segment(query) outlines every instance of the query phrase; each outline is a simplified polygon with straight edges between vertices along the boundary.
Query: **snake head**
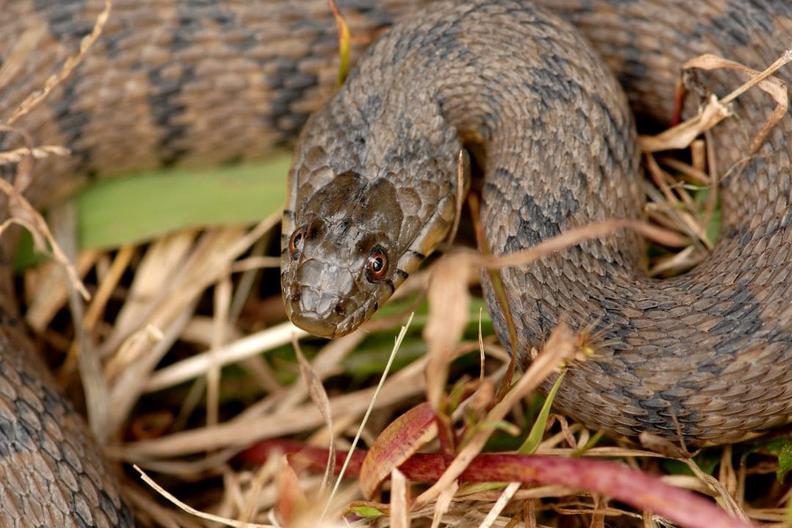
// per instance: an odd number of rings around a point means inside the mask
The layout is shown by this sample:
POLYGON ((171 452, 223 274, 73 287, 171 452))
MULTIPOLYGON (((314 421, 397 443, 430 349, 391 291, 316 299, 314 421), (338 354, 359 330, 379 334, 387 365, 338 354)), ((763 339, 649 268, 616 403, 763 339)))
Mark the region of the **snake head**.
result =
POLYGON ((354 330, 374 313, 447 235, 456 213, 455 165, 457 149, 447 155, 424 137, 415 137, 421 129, 419 122, 399 134, 399 142, 393 136, 394 125, 343 122, 350 106, 337 101, 335 105, 320 111, 309 119, 298 142, 289 176, 289 193, 283 219, 281 250, 281 286, 287 314, 294 324, 313 334, 325 337, 341 336, 354 330), (440 161, 428 153, 437 151, 443 155, 440 161))
POLYGON ((294 227, 284 235, 281 280, 287 314, 296 325, 316 335, 330 337, 347 334, 361 324, 388 298, 403 279, 394 259, 399 250, 398 239, 392 238, 393 226, 401 226, 403 217, 394 186, 384 179, 370 182, 354 172, 345 172, 311 193, 293 222, 283 222, 294 227))

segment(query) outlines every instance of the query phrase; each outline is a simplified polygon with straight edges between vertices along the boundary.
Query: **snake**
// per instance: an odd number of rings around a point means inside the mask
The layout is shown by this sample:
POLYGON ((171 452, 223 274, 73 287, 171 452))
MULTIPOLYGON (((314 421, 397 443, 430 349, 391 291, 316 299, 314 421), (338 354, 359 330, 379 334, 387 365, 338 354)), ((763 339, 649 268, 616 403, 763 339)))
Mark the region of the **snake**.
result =
MULTIPOLYGON (((710 52, 759 70, 779 57, 792 39, 792 7, 782 0, 567 0, 515 1, 347 0, 338 2, 350 29, 353 69, 341 90, 337 90, 337 28, 324 0, 268 1, 116 0, 101 35, 76 68, 10 130, 0 131, 3 150, 29 145, 65 145, 72 155, 37 158, 24 196, 43 210, 95 179, 157 167, 223 164, 266 155, 273 147, 296 144, 283 221, 281 283, 287 312, 294 323, 320 336, 340 336, 353 330, 374 313, 447 236, 455 221, 457 196, 472 184, 456 172, 460 151, 469 150, 483 173, 481 224, 492 253, 503 256, 533 246, 571 228, 607 218, 641 218, 643 205, 635 122, 651 128, 671 121, 682 66, 689 58, 710 52)), ((510 342, 507 323, 486 277, 482 283, 498 339, 519 357, 543 343, 562 318, 575 329, 595 328, 596 354, 569 368, 553 406, 587 426, 631 437, 647 432, 694 446, 729 442, 788 422, 792 408, 792 183, 789 141, 792 117, 784 115, 755 153, 748 147, 775 103, 763 90, 751 89, 731 104, 732 117, 711 130, 723 216, 719 240, 708 259, 688 273, 669 279, 648 279, 642 268, 643 242, 628 230, 585 242, 535 263, 498 270, 516 329, 516 342, 510 342)), ((21 319, 7 247, 2 250, 0 284, 0 526, 131 526, 135 522, 101 449, 38 359, 21 319)), ((17 0, 0 9, 0 121, 4 121, 78 50, 104 6, 100 0, 17 0)), ((737 72, 699 72, 684 107, 695 112, 697 95, 725 95, 747 79, 737 72)), ((0 166, 4 178, 13 178, 15 166, 0 166)), ((782 69, 774 76, 788 82, 791 74, 782 69)))

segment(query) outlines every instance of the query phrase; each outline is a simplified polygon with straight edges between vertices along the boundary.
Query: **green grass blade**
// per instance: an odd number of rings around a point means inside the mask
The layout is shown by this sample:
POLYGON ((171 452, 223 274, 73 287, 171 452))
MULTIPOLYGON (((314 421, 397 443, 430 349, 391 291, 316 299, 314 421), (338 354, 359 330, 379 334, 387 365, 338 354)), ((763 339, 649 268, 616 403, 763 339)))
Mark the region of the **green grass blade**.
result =
POLYGON ((778 466, 776 472, 777 478, 779 482, 783 482, 786 475, 792 468, 792 437, 780 437, 782 438, 775 439, 768 443, 767 449, 778 457, 778 466))
POLYGON ((278 211, 285 202, 286 178, 290 162, 290 154, 279 154, 266 161, 206 169, 175 169, 137 174, 132 176, 106 179, 84 188, 75 198, 78 212, 80 249, 103 249, 146 240, 170 231, 191 227, 244 224, 256 222, 278 211))
POLYGON ((560 387, 565 374, 563 370, 559 375, 548 394, 535 422, 534 423, 528 436, 518 450, 519 454, 531 454, 535 452, 541 442, 554 398, 560 387))

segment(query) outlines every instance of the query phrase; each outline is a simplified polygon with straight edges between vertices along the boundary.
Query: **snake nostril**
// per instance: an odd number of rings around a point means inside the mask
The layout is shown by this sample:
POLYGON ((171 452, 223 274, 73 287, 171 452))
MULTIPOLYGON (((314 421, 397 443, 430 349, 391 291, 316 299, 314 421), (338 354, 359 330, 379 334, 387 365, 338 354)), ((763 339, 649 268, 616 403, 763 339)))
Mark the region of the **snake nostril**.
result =
POLYGON ((346 315, 346 307, 344 301, 339 301, 335 306, 333 310, 336 315, 342 317, 346 315))
POLYGON ((297 291, 293 291, 289 297, 289 299, 292 303, 296 303, 300 301, 301 297, 301 294, 298 289, 297 291))

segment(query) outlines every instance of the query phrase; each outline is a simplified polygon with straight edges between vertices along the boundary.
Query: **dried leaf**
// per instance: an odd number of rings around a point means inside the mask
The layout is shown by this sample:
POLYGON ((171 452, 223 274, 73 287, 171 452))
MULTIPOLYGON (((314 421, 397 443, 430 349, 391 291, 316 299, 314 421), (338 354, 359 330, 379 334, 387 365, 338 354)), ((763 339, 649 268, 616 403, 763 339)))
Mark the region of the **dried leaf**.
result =
POLYGON ((437 433, 434 411, 428 403, 422 403, 409 410, 391 423, 377 438, 365 458, 360 473, 359 483, 363 495, 368 498, 373 497, 381 482, 390 474, 392 470, 398 467, 419 449, 434 438, 437 433))
MULTIPOLYGON (((533 361, 528 369, 497 405, 490 411, 486 419, 486 423, 495 424, 501 422, 516 403, 538 387, 561 363, 573 357, 576 347, 576 337, 563 323, 553 331, 541 353, 533 361)), ((458 454, 439 479, 427 490, 416 499, 416 507, 424 505, 435 499, 442 489, 448 486, 460 476, 484 446, 492 432, 493 428, 480 428, 471 438, 458 454)))
POLYGON ((683 65, 683 69, 697 68, 706 70, 721 69, 731 69, 752 75, 751 79, 720 100, 714 95, 698 115, 655 136, 639 136, 639 145, 642 151, 647 152, 687 148, 697 136, 712 128, 731 114, 728 106, 731 102, 751 88, 757 86, 769 94, 778 104, 752 141, 749 153, 756 152, 772 129, 786 113, 788 106, 788 96, 785 83, 779 79, 771 77, 777 70, 792 59, 792 50, 789 50, 762 72, 758 72, 743 65, 712 54, 706 54, 693 58, 683 65))
POLYGON ((782 119, 788 108, 788 95, 786 83, 780 79, 771 76, 783 66, 792 60, 792 50, 788 50, 762 72, 756 71, 741 64, 712 54, 706 54, 692 59, 683 65, 683 69, 697 68, 706 70, 719 69, 730 69, 742 72, 752 76, 749 80, 722 99, 722 104, 728 104, 756 85, 771 96, 778 104, 752 141, 749 153, 752 154, 756 152, 764 141, 772 128, 782 119))
POLYGON ((286 526, 292 526, 297 516, 306 510, 308 502, 300 487, 300 483, 299 478, 289 462, 286 456, 283 456, 281 463, 281 469, 277 478, 277 500, 275 509, 282 524, 286 526))
POLYGON ((713 95, 708 103, 698 115, 681 123, 654 136, 641 135, 638 139, 639 148, 644 152, 649 153, 668 150, 686 148, 703 132, 710 129, 727 117, 731 115, 731 110, 713 95))
POLYGON ((429 315, 423 334, 428 346, 427 383, 427 399, 435 410, 440 410, 445 388, 447 383, 447 369, 453 358, 455 350, 467 324, 470 299, 467 283, 467 278, 470 272, 469 258, 468 254, 458 253, 442 258, 433 266, 428 293, 429 315))

